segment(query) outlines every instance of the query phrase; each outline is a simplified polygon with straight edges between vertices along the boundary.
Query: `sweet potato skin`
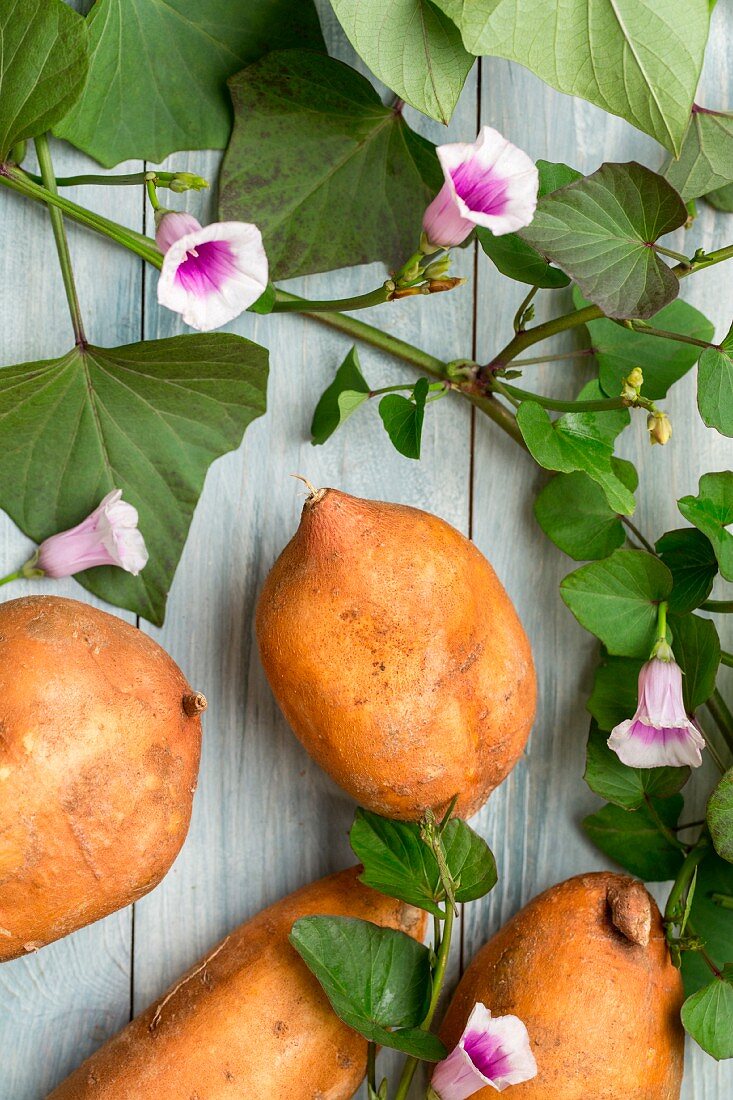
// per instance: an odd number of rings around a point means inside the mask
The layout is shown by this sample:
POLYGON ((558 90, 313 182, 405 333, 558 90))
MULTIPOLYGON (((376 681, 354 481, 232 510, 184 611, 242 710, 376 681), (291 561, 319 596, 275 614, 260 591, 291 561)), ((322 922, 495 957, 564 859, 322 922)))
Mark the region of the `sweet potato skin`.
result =
POLYGON ((45 596, 18 599, 0 605, 0 962, 36 949, 140 898, 162 879, 178 852, 187 833, 200 756, 201 720, 183 712, 182 698, 192 691, 180 670, 155 641, 118 618, 73 600, 45 596))
POLYGON ((427 808, 442 809, 459 793, 457 812, 466 818, 476 811, 512 768, 524 748, 534 716, 536 687, 530 646, 515 610, 489 563, 471 542, 439 517, 410 507, 358 499, 333 489, 320 490, 305 502, 299 530, 275 563, 265 583, 257 608, 257 634, 262 662, 274 694, 289 723, 309 753, 355 800, 372 811, 395 818, 418 820, 427 808))
MULTIPOLYGON (((678 1100, 682 1081, 684 1037, 679 1015, 683 997, 680 973, 670 962, 660 914, 653 900, 644 892, 648 903, 647 944, 632 942, 613 925, 609 900, 619 890, 642 888, 626 876, 603 872, 578 876, 556 886, 535 898, 500 930, 475 956, 460 982, 441 1028, 441 1036, 450 1048, 458 1041, 474 1003, 483 1002, 494 1015, 515 1014, 526 1024, 538 1066, 537 1077, 510 1090, 520 1100, 678 1100)), ((477 1100, 493 1100, 496 1091, 488 1086, 475 1094, 477 1100)), ((639 922, 629 921, 632 932, 639 922)))
POLYGON ((305 915, 346 915, 397 928, 421 940, 425 930, 425 914, 358 883, 356 867, 319 880, 280 901, 235 930, 187 974, 170 991, 85 1062, 49 1096, 48 1100, 137 1100, 149 1096, 162 1100, 233 1100, 348 1100, 358 1087, 366 1068, 366 1041, 337 1018, 319 984, 287 940, 294 921, 305 915))

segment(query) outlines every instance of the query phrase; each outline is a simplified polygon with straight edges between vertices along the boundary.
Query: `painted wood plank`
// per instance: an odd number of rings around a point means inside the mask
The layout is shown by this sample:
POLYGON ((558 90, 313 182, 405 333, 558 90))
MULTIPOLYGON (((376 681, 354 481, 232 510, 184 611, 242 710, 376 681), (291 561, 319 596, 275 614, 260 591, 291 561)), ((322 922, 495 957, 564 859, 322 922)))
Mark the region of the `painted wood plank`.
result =
MULTIPOLYGON (((129 1018, 131 967, 131 909, 123 910, 30 956, 0 965, 0 1100, 37 1100, 129 1018)), ((74 344, 48 217, 42 208, 3 192, 2 199, 3 248, 0 257, 0 363, 6 364, 57 356, 74 344)), ((89 338, 111 346, 139 338, 142 266, 132 257, 115 251, 79 227, 67 226, 81 304, 89 338)), ((70 196, 91 203, 102 213, 141 229, 142 204, 139 193, 129 189, 89 188, 70 196)), ((0 589, 0 601, 35 592, 69 596, 110 610, 135 623, 135 616, 101 604, 71 579, 64 581, 16 582, 0 589)), ((0 572, 4 573, 28 560, 33 546, 4 514, 0 512, 0 572)), ((51 144, 58 174, 94 171, 93 162, 62 144, 51 144)), ((134 172, 133 164, 120 169, 134 172)))

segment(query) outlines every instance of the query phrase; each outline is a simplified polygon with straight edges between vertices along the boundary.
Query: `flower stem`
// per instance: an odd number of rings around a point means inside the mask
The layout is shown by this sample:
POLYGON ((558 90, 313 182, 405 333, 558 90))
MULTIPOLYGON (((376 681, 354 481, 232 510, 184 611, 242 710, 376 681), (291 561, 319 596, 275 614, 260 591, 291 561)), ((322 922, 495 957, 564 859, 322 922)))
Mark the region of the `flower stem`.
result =
POLYGON ((155 181, 149 178, 145 180, 145 185, 149 201, 154 212, 161 209, 161 204, 158 199, 155 181))
POLYGON ((321 300, 310 300, 299 298, 277 288, 276 299, 272 312, 302 312, 311 314, 318 312, 336 312, 357 310, 367 308, 384 303, 390 300, 389 295, 393 290, 388 281, 382 286, 365 294, 343 299, 321 300))
POLYGON ((640 334, 658 337, 692 345, 705 349, 715 346, 707 341, 702 340, 682 334, 656 328, 640 321, 631 321, 627 322, 634 331, 640 334))
MULTIPOLYGON (((446 906, 446 915, 442 939, 439 947, 435 969, 433 976, 433 987, 430 1005, 426 1016, 420 1027, 424 1032, 429 1030, 436 1012, 445 977, 455 917, 454 907, 448 902, 446 906)), ((405 1062, 395 1095, 393 1100, 406 1100, 419 1060, 413 1057, 408 1057, 405 1062)))
POLYGON ((667 619, 668 601, 661 601, 658 606, 657 615, 657 641, 664 642, 666 638, 667 626, 667 619))
MULTIPOLYGON (((65 177, 56 177, 56 187, 97 186, 144 186, 152 177, 157 187, 165 187, 178 176, 178 173, 159 171, 151 172, 143 172, 113 175, 97 174, 83 174, 65 177)), ((45 185, 43 177, 24 170, 27 178, 39 184, 45 185)))
POLYGON ((733 667, 733 654, 726 651, 721 651, 721 664, 729 667, 733 667))
POLYGON ((733 714, 727 704, 720 692, 719 689, 715 688, 712 695, 707 701, 706 705, 708 710, 713 718, 729 749, 733 752, 733 714))
POLYGON ((594 355, 594 349, 590 347, 534 357, 529 357, 512 360, 512 367, 521 367, 548 363, 583 357, 588 357, 594 355))
POLYGON ((708 600, 700 605, 700 609, 718 613, 733 613, 733 601, 708 600))
POLYGON ((514 317, 513 326, 515 333, 522 331, 524 322, 525 315, 528 309, 539 289, 537 286, 532 286, 520 305, 514 317))
MULTIPOLYGON (((80 306, 62 213, 57 207, 49 206, 49 213, 60 267, 75 338, 76 345, 83 348, 87 343, 84 330, 80 306)), ((34 142, 44 184, 49 192, 56 194, 56 183, 47 135, 35 137, 34 142)))
POLYGON ((18 579, 22 579, 24 575, 22 570, 18 570, 9 574, 4 577, 0 578, 0 586, 11 582, 18 579))
POLYGON ((667 900, 664 913, 664 923, 668 933, 671 927, 679 924, 682 917, 683 903, 689 889, 695 870, 706 854, 709 848, 710 840, 708 832, 705 828, 701 833, 696 843, 687 854, 674 882, 667 900))
POLYGON ((612 398, 583 401, 569 401, 557 400, 533 393, 493 378, 490 384, 501 392, 520 399, 533 401, 547 409, 565 412, 578 412, 609 411, 628 407, 623 398, 612 398))

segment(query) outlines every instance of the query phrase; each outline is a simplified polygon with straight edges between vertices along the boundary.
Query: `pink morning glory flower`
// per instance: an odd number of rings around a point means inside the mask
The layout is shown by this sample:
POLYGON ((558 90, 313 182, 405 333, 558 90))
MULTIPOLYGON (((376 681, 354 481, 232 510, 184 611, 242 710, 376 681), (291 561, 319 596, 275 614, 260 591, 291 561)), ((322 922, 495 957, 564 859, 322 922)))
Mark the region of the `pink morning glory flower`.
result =
POLYGON ((491 1012, 479 1002, 472 1011, 458 1044, 448 1057, 436 1066, 431 1082, 432 1094, 439 1100, 464 1100, 488 1085, 498 1091, 533 1078, 537 1073, 537 1066, 530 1047, 530 1042, 526 1027, 520 1019, 512 1015, 492 1017, 491 1012))
POLYGON ((122 490, 114 490, 107 494, 96 509, 77 526, 48 538, 40 545, 36 557, 27 565, 54 578, 66 577, 92 567, 107 565, 117 566, 134 575, 138 574, 147 563, 148 555, 143 536, 138 529, 138 514, 135 508, 122 500, 122 490))
POLYGON ((156 241, 165 255, 158 285, 158 302, 181 315, 185 323, 200 331, 210 331, 231 321, 255 302, 268 286, 268 263, 259 229, 254 224, 235 222, 212 223, 204 227, 189 213, 175 211, 158 211, 156 217, 157 222, 156 241))
POLYGON ((463 242, 476 225, 488 228, 497 236, 512 232, 531 223, 537 204, 538 170, 527 154, 512 144, 493 128, 484 125, 475 143, 455 143, 438 146, 437 151, 445 179, 443 187, 424 213, 423 230, 429 247, 425 251, 449 248, 463 242))
POLYGON ((627 766, 640 768, 689 765, 697 768, 702 762, 701 751, 705 746, 705 741, 696 723, 687 716, 683 699, 681 669, 674 660, 671 651, 665 643, 664 649, 670 656, 654 656, 641 667, 638 680, 638 705, 633 717, 614 727, 607 744, 627 766))

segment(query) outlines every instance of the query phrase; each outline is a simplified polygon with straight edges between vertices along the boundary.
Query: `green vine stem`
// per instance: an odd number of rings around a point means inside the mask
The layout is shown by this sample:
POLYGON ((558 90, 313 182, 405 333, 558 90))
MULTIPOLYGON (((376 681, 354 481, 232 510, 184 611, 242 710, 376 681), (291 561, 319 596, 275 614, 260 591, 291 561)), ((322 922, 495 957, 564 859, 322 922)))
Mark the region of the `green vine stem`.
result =
POLYGON ((667 930, 668 939, 672 927, 679 924, 683 915, 684 903, 697 867, 707 853, 710 845, 710 840, 708 832, 705 828, 701 833, 695 845, 689 850, 674 882, 667 900, 664 913, 664 923, 667 930))
POLYGON ((490 383, 491 387, 514 398, 533 401, 547 409, 563 412, 580 412, 607 411, 616 410, 628 407, 629 402, 622 398, 611 398, 594 400, 566 401, 553 399, 514 386, 494 378, 490 383))
POLYGON ((24 574, 22 570, 18 570, 0 578, 0 586, 1 586, 24 577, 24 574))
POLYGON ((721 664, 728 667, 733 667, 733 654, 726 651, 721 651, 721 664))
POLYGON ((700 609, 718 613, 733 613, 733 601, 712 600, 708 600, 700 605, 700 609))
MULTIPOLYGON (((65 291, 77 347, 86 347, 86 340, 78 295, 74 279, 69 247, 61 211, 53 206, 48 206, 49 213, 65 291)), ((56 183, 47 135, 42 135, 35 138, 34 143, 42 176, 46 189, 52 193, 56 194, 56 183)))
POLYGON ((730 751, 733 752, 733 714, 720 692, 716 687, 706 704, 708 710, 713 718, 730 751))
POLYGON ((394 292, 394 286, 388 280, 383 286, 364 294, 344 299, 322 300, 312 300, 302 299, 287 293, 277 288, 277 296, 273 312, 303 312, 311 314, 318 312, 336 312, 363 309, 382 304, 390 300, 390 294, 394 292))
MULTIPOLYGON (((82 174, 71 176, 55 178, 56 185, 61 188, 83 186, 144 186, 151 178, 157 187, 165 188, 179 179, 182 174, 177 172, 155 171, 121 174, 82 174)), ((41 185, 46 185, 43 177, 23 169, 25 176, 29 179, 41 185)))

